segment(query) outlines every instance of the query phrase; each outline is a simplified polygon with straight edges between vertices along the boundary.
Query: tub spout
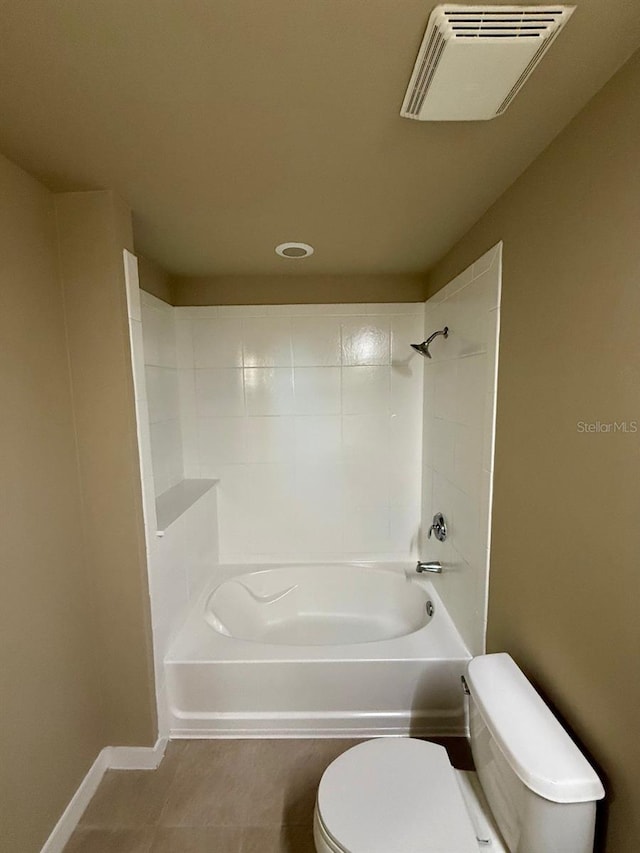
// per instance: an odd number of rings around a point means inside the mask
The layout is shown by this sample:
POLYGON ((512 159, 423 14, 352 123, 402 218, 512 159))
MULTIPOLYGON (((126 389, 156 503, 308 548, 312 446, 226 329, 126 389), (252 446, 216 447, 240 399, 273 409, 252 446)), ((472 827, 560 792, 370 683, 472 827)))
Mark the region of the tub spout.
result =
POLYGON ((428 561, 426 562, 418 561, 416 567, 416 572, 420 573, 424 572, 437 573, 442 573, 442 564, 438 561, 428 561))

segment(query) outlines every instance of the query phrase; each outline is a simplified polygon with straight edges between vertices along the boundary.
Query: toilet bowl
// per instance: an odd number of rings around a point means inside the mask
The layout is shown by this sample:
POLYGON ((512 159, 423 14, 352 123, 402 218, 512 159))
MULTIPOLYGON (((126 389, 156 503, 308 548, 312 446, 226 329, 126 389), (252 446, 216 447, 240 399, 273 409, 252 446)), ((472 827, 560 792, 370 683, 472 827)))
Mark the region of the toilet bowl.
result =
POLYGON ((382 738, 359 744, 343 753, 326 770, 319 785, 314 820, 314 837, 317 853, 477 853, 478 849, 495 853, 592 853, 595 821, 595 802, 604 796, 603 787, 595 772, 510 657, 502 654, 477 657, 467 665, 470 741, 477 772, 456 771, 451 765, 444 747, 412 738, 382 738))
POLYGON ((453 769, 443 746, 409 738, 382 738, 360 744, 341 755, 326 771, 319 786, 314 823, 314 837, 318 853, 418 853, 426 850, 477 853, 479 835, 484 842, 492 841, 491 853, 507 853, 495 828, 491 826, 487 805, 481 801, 465 773, 453 769), (354 807, 354 798, 361 804, 354 807))

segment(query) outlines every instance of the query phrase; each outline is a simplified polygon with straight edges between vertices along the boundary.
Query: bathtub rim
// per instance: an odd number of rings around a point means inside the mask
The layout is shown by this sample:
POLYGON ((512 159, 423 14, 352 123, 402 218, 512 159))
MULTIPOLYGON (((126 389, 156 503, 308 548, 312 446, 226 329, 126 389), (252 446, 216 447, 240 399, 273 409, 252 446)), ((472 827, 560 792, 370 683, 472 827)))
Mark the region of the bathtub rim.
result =
POLYGON ((388 661, 461 659, 468 659, 472 656, 451 618, 432 580, 417 575, 413 563, 346 562, 342 563, 312 562, 308 563, 240 564, 218 565, 194 602, 181 626, 176 632, 164 659, 164 664, 241 663, 316 661, 320 662, 381 660, 388 661), (225 636, 208 624, 204 616, 206 602, 214 590, 225 581, 251 572, 298 565, 320 568, 324 565, 380 569, 402 575, 425 591, 434 604, 435 612, 426 625, 411 633, 390 639, 348 644, 324 645, 299 645, 271 644, 225 636), (430 642, 424 645, 426 631, 430 642))
MULTIPOLYGON (((415 583, 406 571, 402 572, 381 564, 365 564, 361 562, 348 563, 297 563, 254 566, 247 566, 251 570, 229 576, 213 586, 208 587, 209 592, 202 600, 202 617, 211 629, 227 639, 247 643, 265 645, 272 647, 284 646, 290 648, 305 649, 310 646, 338 646, 343 647, 360 646, 396 640, 415 633, 427 627, 434 615, 428 611, 421 617, 423 623, 403 633, 390 637, 379 637, 358 642, 310 643, 271 642, 258 638, 242 637, 229 632, 220 631, 213 622, 217 619, 221 624, 226 626, 225 618, 214 609, 213 600, 217 592, 228 584, 240 582, 243 587, 250 588, 241 581, 250 579, 257 575, 262 575, 274 572, 300 571, 314 578, 325 571, 333 569, 342 572, 357 571, 361 573, 386 576, 394 579, 394 584, 400 580, 403 587, 408 583, 416 591, 417 603, 424 611, 424 607, 430 600, 431 591, 425 583, 419 583, 417 577, 415 583)), ((294 583, 293 577, 284 582, 294 583)))

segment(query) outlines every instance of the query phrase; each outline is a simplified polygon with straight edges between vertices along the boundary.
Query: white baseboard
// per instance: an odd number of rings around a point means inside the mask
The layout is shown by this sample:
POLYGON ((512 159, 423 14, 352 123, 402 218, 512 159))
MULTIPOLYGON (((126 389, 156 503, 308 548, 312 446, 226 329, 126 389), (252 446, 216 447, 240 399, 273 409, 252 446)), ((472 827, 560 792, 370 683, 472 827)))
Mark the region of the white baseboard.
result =
POLYGON ((104 748, 97 757, 70 801, 43 847, 41 853, 61 853, 76 827, 82 815, 98 787, 104 774, 108 768, 108 763, 106 751, 104 748))
POLYGON ((122 770, 152 770, 157 768, 161 762, 168 742, 168 738, 159 738, 154 747, 106 747, 104 751, 108 752, 108 768, 122 770))
POLYGON ((70 801, 41 850, 41 853, 62 853, 107 770, 112 769, 143 770, 152 770, 158 767, 163 757, 167 742, 167 738, 160 738, 153 747, 106 747, 101 750, 70 801))

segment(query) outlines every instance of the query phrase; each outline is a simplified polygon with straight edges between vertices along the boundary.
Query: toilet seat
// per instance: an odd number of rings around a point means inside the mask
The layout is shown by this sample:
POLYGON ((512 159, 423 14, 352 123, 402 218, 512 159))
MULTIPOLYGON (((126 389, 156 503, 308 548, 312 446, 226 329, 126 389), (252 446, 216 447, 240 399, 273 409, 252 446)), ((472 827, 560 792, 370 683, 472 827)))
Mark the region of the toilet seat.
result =
POLYGON ((476 836, 453 769, 444 748, 435 744, 409 738, 381 739, 360 744, 346 751, 327 768, 320 783, 316 807, 316 832, 322 838, 327 850, 338 853, 479 853, 476 836))

